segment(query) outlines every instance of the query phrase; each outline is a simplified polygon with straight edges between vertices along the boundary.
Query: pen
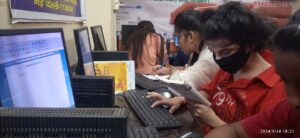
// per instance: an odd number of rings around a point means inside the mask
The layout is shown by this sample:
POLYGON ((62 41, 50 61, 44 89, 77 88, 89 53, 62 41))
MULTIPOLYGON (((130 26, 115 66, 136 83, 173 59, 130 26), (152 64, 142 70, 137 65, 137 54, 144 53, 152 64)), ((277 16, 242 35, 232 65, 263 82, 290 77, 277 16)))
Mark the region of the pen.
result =
POLYGON ((163 68, 164 66, 164 64, 161 64, 160 67, 156 68, 156 70, 159 70, 163 68))

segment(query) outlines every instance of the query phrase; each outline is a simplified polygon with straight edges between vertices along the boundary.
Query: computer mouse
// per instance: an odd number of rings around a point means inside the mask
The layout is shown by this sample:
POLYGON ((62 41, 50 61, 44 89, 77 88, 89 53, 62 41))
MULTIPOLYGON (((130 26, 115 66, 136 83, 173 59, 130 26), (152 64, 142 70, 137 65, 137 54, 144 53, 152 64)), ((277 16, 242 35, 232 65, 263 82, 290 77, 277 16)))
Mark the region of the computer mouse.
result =
POLYGON ((190 131, 186 131, 188 132, 183 132, 178 135, 177 138, 203 138, 204 137, 203 134, 202 134, 198 132, 190 131))
POLYGON ((166 98, 171 98, 172 96, 173 95, 169 92, 165 91, 164 92, 160 92, 160 95, 166 98))

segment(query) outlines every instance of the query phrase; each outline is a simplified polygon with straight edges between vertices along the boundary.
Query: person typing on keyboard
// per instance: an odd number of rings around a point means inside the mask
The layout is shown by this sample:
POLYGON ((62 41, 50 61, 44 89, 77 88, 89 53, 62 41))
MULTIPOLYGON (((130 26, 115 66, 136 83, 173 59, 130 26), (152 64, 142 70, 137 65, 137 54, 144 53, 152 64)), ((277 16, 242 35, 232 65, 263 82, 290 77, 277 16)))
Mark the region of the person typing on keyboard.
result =
POLYGON ((248 137, 253 138, 263 137, 282 138, 300 138, 300 81, 300 76, 299 72, 300 62, 299 58, 300 52, 300 9, 299 11, 295 12, 288 25, 282 28, 276 32, 273 38, 273 45, 274 51, 273 53, 276 66, 276 69, 284 80, 286 89, 286 93, 288 97, 273 107, 263 112, 256 114, 256 115, 242 120, 216 129, 210 132, 206 137, 209 138, 225 137, 236 138, 244 138, 248 137))
MULTIPOLYGON (((238 2, 229 2, 219 6, 215 13, 205 24, 202 31, 202 36, 206 42, 208 49, 212 51, 214 61, 218 64, 221 69, 217 73, 211 82, 203 86, 199 93, 205 97, 211 102, 211 106, 207 106, 203 104, 195 102, 180 96, 168 99, 162 98, 158 95, 154 93, 148 93, 147 98, 153 98, 158 99, 153 103, 151 107, 155 107, 162 104, 170 106, 169 111, 173 113, 176 110, 182 105, 187 105, 195 120, 204 124, 203 131, 207 132, 214 128, 222 126, 229 123, 243 119, 262 111, 276 104, 281 100, 285 98, 283 82, 275 71, 271 52, 264 48, 269 41, 271 33, 270 28, 258 16, 238 2)), ((202 79, 200 76, 198 79, 202 79)))

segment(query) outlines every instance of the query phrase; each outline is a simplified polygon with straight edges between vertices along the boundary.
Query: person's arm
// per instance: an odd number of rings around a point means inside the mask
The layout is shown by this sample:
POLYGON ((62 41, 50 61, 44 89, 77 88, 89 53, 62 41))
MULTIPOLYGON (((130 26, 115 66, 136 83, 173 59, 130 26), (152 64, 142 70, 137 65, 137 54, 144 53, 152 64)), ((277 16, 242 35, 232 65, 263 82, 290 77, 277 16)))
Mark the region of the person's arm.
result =
MULTIPOLYGON (((223 121, 220 117, 216 115, 215 111, 209 106, 204 104, 192 101, 187 101, 189 109, 190 108, 192 112, 191 112, 197 120, 202 120, 200 121, 209 125, 214 128, 226 125, 227 123, 223 121)), ((200 90, 199 93, 207 99, 208 99, 209 95, 208 92, 204 91, 205 90, 200 90)))
POLYGON ((211 51, 210 52, 206 45, 201 51, 197 60, 192 66, 190 66, 184 70, 174 75, 177 75, 177 78, 171 76, 171 78, 183 80, 185 83, 191 86, 197 90, 203 89, 202 88, 203 86, 211 82, 219 69, 219 67, 215 62, 213 59, 213 55, 211 51))
POLYGON ((213 5, 213 6, 199 7, 194 8, 194 10, 202 12, 208 10, 212 9, 215 10, 218 8, 218 5, 213 5))
POLYGON ((292 12, 292 8, 290 7, 270 7, 260 6, 256 6, 258 7, 253 7, 252 10, 253 11, 256 13, 267 16, 275 18, 289 18, 291 16, 292 12))
POLYGON ((198 3, 190 2, 186 2, 184 3, 178 7, 172 12, 171 11, 170 18, 170 23, 173 24, 174 24, 175 19, 178 14, 186 10, 193 9, 197 7, 215 6, 216 5, 215 3, 211 3, 197 2, 198 3))
POLYGON ((272 7, 260 6, 256 6, 251 9, 252 11, 260 15, 262 15, 271 18, 275 21, 278 26, 282 26, 286 24, 288 21, 288 20, 292 13, 292 8, 287 6, 288 7, 272 7))
POLYGON ((248 138, 248 137, 241 124, 241 122, 237 122, 230 124, 220 127, 216 128, 206 135, 205 138, 248 138))

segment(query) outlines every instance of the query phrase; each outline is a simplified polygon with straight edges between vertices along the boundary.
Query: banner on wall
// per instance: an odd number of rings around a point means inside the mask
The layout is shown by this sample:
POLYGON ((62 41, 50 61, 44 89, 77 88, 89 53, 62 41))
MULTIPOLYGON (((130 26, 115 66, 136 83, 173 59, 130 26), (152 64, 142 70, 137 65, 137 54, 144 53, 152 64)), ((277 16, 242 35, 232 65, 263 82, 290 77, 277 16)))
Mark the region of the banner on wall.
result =
MULTIPOLYGON (((155 30, 167 39, 173 40, 173 25, 169 24, 170 17, 170 13, 180 6, 186 2, 199 2, 212 3, 221 4, 226 2, 230 0, 121 0, 119 1, 127 6, 125 6, 120 8, 117 12, 117 35, 121 35, 121 25, 136 25, 139 21, 144 20, 148 20, 152 22, 155 26, 155 30)), ((231 0, 232 1, 242 1, 247 3, 251 3, 256 6, 277 7, 275 6, 287 7, 291 8, 291 1, 281 0, 231 0)))
POLYGON ((11 13, 12 23, 21 22, 81 22, 86 20, 85 11, 85 0, 9 0, 10 11, 11 13))

